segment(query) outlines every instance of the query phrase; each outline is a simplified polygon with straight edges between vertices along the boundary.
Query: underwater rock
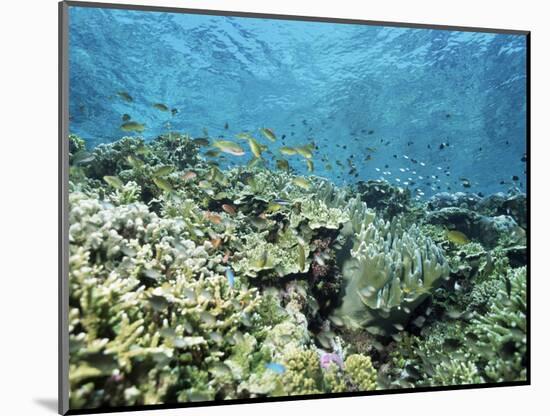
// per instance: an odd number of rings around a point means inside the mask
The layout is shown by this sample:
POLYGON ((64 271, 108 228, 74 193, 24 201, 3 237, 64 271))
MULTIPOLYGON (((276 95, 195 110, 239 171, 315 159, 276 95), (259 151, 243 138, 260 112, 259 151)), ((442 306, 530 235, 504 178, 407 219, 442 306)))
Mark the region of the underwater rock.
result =
POLYGON ((442 192, 443 193, 438 193, 431 197, 428 202, 428 209, 433 211, 445 208, 453 207, 471 209, 475 209, 477 205, 481 200, 480 196, 474 193, 470 193, 458 192, 454 193, 442 192))
POLYGON ((497 215, 501 213, 502 207, 507 198, 506 194, 502 192, 498 192, 487 196, 482 199, 478 204, 477 208, 481 214, 486 215, 497 215))
POLYGON ((478 203, 477 208, 478 212, 484 215, 490 216, 507 215, 511 215, 520 227, 527 228, 527 199, 526 194, 520 193, 509 195, 500 192, 486 197, 478 203))
POLYGON ((514 231, 518 226, 514 219, 510 216, 504 215, 493 217, 481 217, 479 222, 478 239, 487 245, 491 247, 497 244, 499 239, 504 236, 506 236, 514 231))
POLYGON ((494 217, 484 216, 465 208, 449 207, 428 213, 426 217, 426 222, 430 224, 440 225, 452 230, 458 230, 470 239, 474 239, 491 248, 496 246, 499 239, 518 229, 518 226, 512 217, 504 215, 494 217))
POLYGON ((85 150, 86 146, 86 144, 84 140, 78 136, 74 134, 70 134, 68 138, 69 144, 69 157, 73 156, 79 152, 85 150))
POLYGON ((451 229, 457 230, 463 233, 470 238, 476 238, 479 234, 478 229, 482 216, 473 211, 464 208, 452 207, 449 207, 428 213, 426 217, 426 222, 430 224, 441 225, 451 229))
POLYGON ((527 228, 527 199, 526 194, 517 194, 507 199, 504 203, 503 207, 509 215, 515 219, 519 226, 525 229, 527 228))
POLYGON ((362 200, 371 208, 381 212, 383 216, 389 219, 399 214, 407 211, 410 205, 410 192, 407 188, 403 188, 395 186, 386 181, 374 180, 365 181, 357 181, 357 192, 362 200))

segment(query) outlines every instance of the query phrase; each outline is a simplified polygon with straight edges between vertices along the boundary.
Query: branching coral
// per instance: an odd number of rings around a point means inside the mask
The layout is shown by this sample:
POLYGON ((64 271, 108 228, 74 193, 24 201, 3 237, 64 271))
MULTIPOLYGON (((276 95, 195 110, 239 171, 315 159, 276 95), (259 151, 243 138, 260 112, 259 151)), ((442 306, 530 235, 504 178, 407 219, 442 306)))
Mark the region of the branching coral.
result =
POLYGON ((373 366, 370 357, 358 354, 354 354, 347 357, 345 361, 345 371, 351 383, 356 391, 364 391, 375 390, 377 385, 377 371, 373 366))
POLYGON ((500 281, 500 287, 489 308, 488 313, 482 315, 478 314, 472 322, 473 332, 478 338, 476 346, 487 363, 484 367, 484 371, 486 378, 495 382, 521 380, 525 380, 526 376, 527 331, 526 322, 527 305, 526 300, 526 268, 522 267, 508 272, 504 279, 500 281))
POLYGON ((232 380, 238 375, 225 371, 223 360, 231 354, 235 337, 252 326, 261 301, 256 290, 231 288, 225 276, 216 273, 206 247, 185 239, 185 227, 176 220, 158 218, 139 203, 117 207, 89 199, 80 194, 72 194, 71 209, 70 306, 71 377, 72 404, 124 404, 129 395, 135 403, 150 404, 173 400, 172 394, 179 390, 179 400, 190 400, 200 393, 205 397, 213 397, 221 391, 228 397, 234 394, 232 380), (94 395, 87 397, 86 382, 94 383, 94 395), (198 391, 195 376, 206 380, 198 391))

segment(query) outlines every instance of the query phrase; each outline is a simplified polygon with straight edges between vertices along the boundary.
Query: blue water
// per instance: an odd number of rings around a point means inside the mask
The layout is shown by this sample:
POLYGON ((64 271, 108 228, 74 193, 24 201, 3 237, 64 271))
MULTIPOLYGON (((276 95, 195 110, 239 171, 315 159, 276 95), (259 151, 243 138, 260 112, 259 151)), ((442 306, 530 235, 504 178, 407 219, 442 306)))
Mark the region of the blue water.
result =
MULTIPOLYGON (((270 127, 277 133, 278 143, 269 145, 274 153, 282 143, 291 146, 314 141, 319 148, 315 155, 315 174, 342 183, 381 178, 426 195, 445 190, 489 193, 508 190, 513 185, 525 189, 525 163, 521 160, 526 150, 526 41, 523 35, 512 35, 326 23, 99 9, 71 7, 69 40, 70 62, 70 131, 85 137, 90 147, 131 135, 120 130, 122 114, 127 113, 147 127, 141 135, 148 140, 171 129, 202 137, 205 127, 212 138, 221 135, 230 138, 244 130, 257 131, 261 127, 270 127), (162 103, 179 110, 176 115, 153 108, 152 103, 162 103), (115 94, 126 90, 134 99, 127 103, 115 94), (469 180, 471 188, 465 189, 461 177, 469 180)), ((300 172, 305 172, 305 164, 298 158, 290 164, 300 172)))

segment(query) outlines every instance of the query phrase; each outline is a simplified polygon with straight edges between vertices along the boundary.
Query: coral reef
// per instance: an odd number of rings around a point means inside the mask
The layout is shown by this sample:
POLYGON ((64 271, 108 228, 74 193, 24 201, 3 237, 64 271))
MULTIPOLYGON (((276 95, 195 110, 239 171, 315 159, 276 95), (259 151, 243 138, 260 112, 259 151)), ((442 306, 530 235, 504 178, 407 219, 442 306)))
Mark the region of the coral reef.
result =
MULTIPOLYGON (((79 136, 70 135, 69 264, 70 405, 73 409, 313 394, 526 380, 526 207, 523 193, 482 197, 471 193, 438 194, 426 203, 413 201, 408 191, 381 181, 366 181, 354 187, 337 187, 328 180, 314 176, 296 177, 291 169, 269 170, 261 156, 231 168, 220 158, 214 160, 201 149, 209 140, 170 132, 149 142, 131 136, 90 150, 79 136)), ((308 161, 309 148, 300 149, 308 161)), ((256 152, 266 151, 259 143, 256 152)))

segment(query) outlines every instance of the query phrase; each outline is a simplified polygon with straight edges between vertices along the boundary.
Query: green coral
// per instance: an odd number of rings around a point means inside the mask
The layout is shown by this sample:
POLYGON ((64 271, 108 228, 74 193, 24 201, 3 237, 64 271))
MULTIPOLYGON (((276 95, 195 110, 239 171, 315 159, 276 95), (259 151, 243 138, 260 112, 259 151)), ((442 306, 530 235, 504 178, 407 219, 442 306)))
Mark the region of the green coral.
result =
POLYGON ((321 393, 323 388, 323 377, 319 362, 318 354, 312 350, 296 350, 287 354, 284 364, 287 367, 283 377, 283 385, 287 394, 296 394, 300 395, 315 394, 321 393))
POLYGON ((85 150, 86 146, 86 144, 84 140, 78 136, 74 134, 70 134, 68 138, 69 144, 69 156, 73 156, 80 151, 85 150))
POLYGON ((468 384, 478 384, 484 382, 475 364, 471 362, 452 360, 449 361, 443 361, 435 366, 434 373, 432 377, 432 385, 441 386, 452 386, 468 384))
POLYGON ((477 314, 472 321, 473 332, 478 338, 476 347, 487 362, 484 368, 485 377, 493 382, 526 380, 527 329, 526 318, 527 309, 526 298, 526 267, 510 270, 501 283, 497 293, 492 302, 486 314, 477 314))
POLYGON ((352 354, 346 358, 344 365, 346 374, 354 387, 358 391, 366 391, 375 390, 377 386, 377 370, 372 366, 371 357, 358 354, 352 354))
POLYGON ((363 225, 360 232, 355 235, 355 242, 351 252, 351 258, 345 262, 343 271, 347 284, 342 306, 336 313, 351 327, 364 327, 375 333, 393 333, 396 326, 403 325, 416 307, 436 288, 448 277, 449 267, 441 249, 428 238, 422 235, 416 225, 404 230, 399 222, 386 222, 376 219, 366 227, 363 225))
MULTIPOLYGON (((410 383, 414 386, 420 385, 435 386, 526 380, 526 268, 506 269, 503 276, 500 272, 489 275, 487 279, 475 286, 469 295, 464 298, 471 303, 466 303, 465 310, 475 311, 473 320, 459 319, 448 321, 439 321, 423 329, 420 337, 404 336, 400 341, 396 350, 392 353, 390 381, 389 387, 405 387, 410 383)), ((452 307, 449 303, 447 309, 452 307)))

